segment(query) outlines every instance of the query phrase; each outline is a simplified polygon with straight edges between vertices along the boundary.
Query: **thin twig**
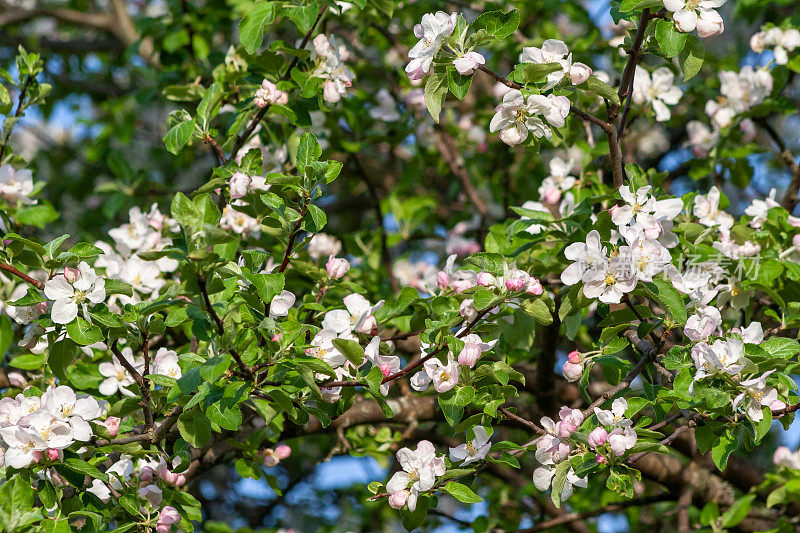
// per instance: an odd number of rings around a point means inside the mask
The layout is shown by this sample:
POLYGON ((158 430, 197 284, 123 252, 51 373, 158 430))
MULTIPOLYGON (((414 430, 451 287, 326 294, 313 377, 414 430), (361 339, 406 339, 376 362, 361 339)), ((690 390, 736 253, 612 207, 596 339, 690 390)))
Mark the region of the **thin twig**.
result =
POLYGON ((0 263, 0 269, 16 276, 37 288, 37 289, 41 290, 45 287, 43 283, 33 278, 28 275, 23 273, 14 267, 10 265, 4 263, 0 263))
POLYGON ((300 233, 303 221, 308 209, 309 201, 309 197, 305 197, 300 211, 298 212, 300 216, 293 229, 289 237, 286 250, 281 264, 278 270, 279 273, 283 273, 288 266, 296 239, 299 234, 300 233))

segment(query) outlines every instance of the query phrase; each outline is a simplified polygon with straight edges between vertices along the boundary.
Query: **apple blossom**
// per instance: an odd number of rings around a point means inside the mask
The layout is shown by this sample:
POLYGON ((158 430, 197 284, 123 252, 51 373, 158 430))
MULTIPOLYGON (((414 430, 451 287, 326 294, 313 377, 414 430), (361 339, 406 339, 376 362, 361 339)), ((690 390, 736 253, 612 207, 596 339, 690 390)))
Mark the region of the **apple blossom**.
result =
POLYGON ((612 403, 611 410, 605 410, 595 407, 594 412, 600 424, 604 426, 617 428, 618 427, 627 427, 632 425, 632 421, 626 418, 625 414, 628 407, 627 399, 621 398, 617 398, 612 403))
POLYGON ((63 274, 56 276, 45 283, 44 292, 47 298, 54 301, 51 312, 52 321, 59 324, 66 324, 72 322, 77 316, 80 308, 87 309, 89 303, 96 304, 103 302, 106 296, 104 279, 98 277, 93 269, 85 262, 81 262, 79 266, 80 276, 74 283, 70 283, 63 274))
POLYGON ((497 341, 496 339, 486 343, 482 341, 480 337, 476 334, 466 334, 462 339, 464 342, 464 347, 458 355, 458 363, 471 368, 475 365, 482 353, 493 348, 497 341))
POLYGON ((760 422, 763 418, 762 406, 770 407, 772 403, 778 400, 778 394, 776 388, 766 385, 766 379, 776 370, 772 369, 759 376, 748 380, 741 381, 741 385, 745 389, 734 400, 732 406, 735 411, 745 401, 745 412, 748 418, 755 422, 760 422))
POLYGON ((25 168, 21 169, 17 169, 9 164, 5 164, 0 167, 0 197, 4 199, 12 205, 20 204, 25 205, 31 205, 37 202, 30 198, 34 188, 31 170, 25 168))
POLYGON ((336 256, 342 250, 342 245, 339 240, 325 233, 317 233, 310 239, 307 250, 310 256, 315 260, 324 257, 336 256))
POLYGON ((705 196, 699 195, 694 198, 694 206, 693 213, 699 219, 698 222, 709 227, 719 226, 723 231, 731 228, 734 222, 733 217, 719 208, 720 199, 720 190, 714 185, 705 196))
POLYGON ((288 95, 286 92, 279 90, 275 84, 268 80, 264 79, 255 93, 254 100, 255 107, 262 108, 272 104, 286 105, 288 102, 288 95))
POLYGON ((466 53, 462 56, 455 59, 453 63, 457 71, 462 75, 469 75, 473 74, 475 70, 485 63, 485 59, 481 54, 471 51, 466 53))
POLYGON ((609 433, 602 427, 597 427, 590 432, 588 436, 587 441, 590 447, 596 448, 605 444, 608 439, 609 433))
POLYGON ((461 465, 462 467, 484 459, 491 447, 486 429, 482 426, 475 426, 473 429, 474 439, 458 446, 449 448, 449 453, 451 461, 455 462, 459 461, 463 461, 461 465))
POLYGON ((655 70, 652 74, 642 67, 637 65, 634 78, 632 99, 635 104, 650 104, 655 112, 656 120, 662 122, 669 120, 672 116, 668 105, 677 105, 682 95, 682 90, 674 84, 674 75, 668 67, 661 67, 655 70))
POLYGON ((672 12, 677 28, 683 32, 691 32, 697 29, 699 37, 704 38, 721 34, 724 30, 723 19, 715 9, 723 5, 726 0, 664 0, 664 5, 668 11, 672 12))
POLYGON ((363 333, 370 333, 373 329, 377 328, 377 323, 373 313, 383 306, 384 301, 382 300, 373 305, 360 294, 351 294, 342 299, 346 309, 342 310, 334 310, 327 312, 322 322, 322 327, 340 333, 355 331, 363 333))
POLYGON ((338 279, 344 276, 350 269, 350 262, 343 258, 337 258, 333 256, 330 256, 326 264, 326 271, 329 277, 333 279, 338 279))
POLYGON ((274 297, 270 304, 270 316, 274 318, 279 317, 286 317, 289 311, 295 303, 296 299, 295 295, 291 292, 284 289, 281 293, 274 297))
POLYGON ((177 509, 171 506, 164 506, 159 513, 156 528, 157 533, 170 533, 173 524, 180 522, 180 515, 177 509))
POLYGON ((418 494, 431 489, 434 485, 436 477, 443 475, 446 469, 444 461, 441 457, 437 457, 434 446, 428 440, 423 440, 418 443, 416 450, 412 451, 408 448, 402 448, 396 453, 397 460, 404 471, 395 473, 386 485, 387 491, 392 494, 403 490, 409 490, 407 501, 408 508, 413 512, 416 508, 418 494))
POLYGON ((421 23, 414 26, 414 35, 421 40, 410 49, 408 56, 411 60, 404 69, 411 79, 418 79, 429 71, 434 58, 439 51, 445 39, 452 34, 456 26, 457 14, 453 13, 449 15, 441 11, 437 11, 434 15, 430 13, 423 15, 421 23))
POLYGON ((629 450, 635 446, 637 439, 637 433, 630 427, 618 427, 609 433, 607 440, 608 445, 614 455, 621 456, 628 450, 629 450))

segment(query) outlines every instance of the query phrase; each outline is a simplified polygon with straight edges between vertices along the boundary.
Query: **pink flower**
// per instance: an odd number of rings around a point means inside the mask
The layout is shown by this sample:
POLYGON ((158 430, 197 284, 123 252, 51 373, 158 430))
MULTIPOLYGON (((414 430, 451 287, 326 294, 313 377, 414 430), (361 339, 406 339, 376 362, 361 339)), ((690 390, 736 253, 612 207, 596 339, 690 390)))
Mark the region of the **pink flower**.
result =
POLYGON ((606 430, 602 427, 596 427, 588 436, 587 441, 590 447, 594 449, 605 444, 608 438, 608 434, 606 430))
POLYGON ((476 52, 467 52, 467 53, 453 61, 453 63, 457 71, 462 75, 470 75, 474 73, 474 70, 485 63, 485 58, 480 54, 476 52))
POLYGON ((596 463, 603 464, 607 464, 607 460, 604 456, 600 455, 597 455, 596 458, 596 463))
POLYGON ((180 521, 180 515, 177 510, 177 509, 171 506, 166 506, 162 508, 157 521, 157 533, 168 533, 171 529, 171 525, 180 521))
POLYGON ((149 501, 153 508, 157 508, 160 504, 162 500, 162 490, 154 484, 150 484, 142 487, 138 490, 139 495, 149 501))
POLYGON ((148 483, 155 478, 155 472, 152 467, 146 466, 141 469, 139 476, 141 482, 148 483))
POLYGON ((262 108, 266 107, 267 105, 276 104, 285 105, 288 101, 288 94, 278 89, 274 83, 266 79, 263 80, 260 88, 255 92, 254 103, 257 107, 262 108))
POLYGON ((449 277, 447 273, 443 271, 439 271, 437 274, 437 285, 442 289, 446 289, 449 285, 449 277))
POLYGON ((113 417, 109 417, 103 422, 109 433, 112 438, 117 436, 119 429, 121 421, 120 417, 115 417, 111 416, 113 417))
POLYGON ((407 71, 407 75, 409 79, 409 80, 413 81, 420 80, 425 76, 425 71, 421 68, 423 67, 420 67, 410 72, 407 71))
POLYGON ((288 445, 284 444, 279 444, 275 449, 275 454, 277 458, 281 460, 285 459, 289 457, 291 453, 291 449, 288 445))
POLYGON ((276 333, 271 339, 272 341, 279 342, 281 337, 279 333, 276 333))
POLYGON ((569 362, 574 364, 578 364, 582 362, 582 357, 580 352, 576 351, 573 351, 568 354, 568 358, 569 362))
POLYGON ((558 412, 561 419, 558 425, 560 438, 564 439, 568 438, 572 433, 578 429, 583 422, 584 418, 582 412, 577 409, 572 409, 568 407, 561 407, 563 408, 558 412))
POLYGON ((470 321, 476 317, 478 313, 474 306, 474 299, 466 299, 462 301, 459 307, 459 314, 467 320, 470 321))
POLYGON ((481 354, 481 349, 478 344, 467 342, 458 356, 458 362, 463 365, 472 368, 476 363, 481 354))
POLYGON ((514 292, 520 291, 526 288, 531 277, 526 272, 519 270, 515 270, 510 273, 509 277, 505 281, 505 285, 508 290, 514 292))
POLYGON ((478 274, 477 280, 478 284, 485 287, 496 286, 497 284, 497 279, 491 274, 487 272, 482 272, 478 274))
POLYGON ((531 277, 527 285, 526 289, 526 293, 537 296, 543 294, 543 290, 542 286, 540 282, 537 278, 531 277))
POLYGON ((391 373, 391 368, 389 364, 388 363, 384 363, 378 366, 380 367, 381 372, 384 377, 388 377, 391 373))
POLYGON ((17 372, 9 372, 7 375, 9 382, 13 387, 24 388, 28 385, 27 381, 21 373, 17 372))
POLYGON ((69 283, 74 284, 80 277, 81 273, 79 269, 70 267, 64 267, 64 276, 69 283))
POLYGON ((326 264, 326 270, 330 278, 334 279, 338 279, 344 276, 350 269, 350 264, 345 258, 337 258, 331 255, 326 264))
POLYGON ((50 461, 58 461, 61 456, 61 451, 57 449, 50 448, 46 450, 47 456, 50 461))
POLYGON ((407 490, 399 490, 392 493, 389 498, 389 504, 392 508, 397 509, 401 509, 406 503, 411 493, 407 490))

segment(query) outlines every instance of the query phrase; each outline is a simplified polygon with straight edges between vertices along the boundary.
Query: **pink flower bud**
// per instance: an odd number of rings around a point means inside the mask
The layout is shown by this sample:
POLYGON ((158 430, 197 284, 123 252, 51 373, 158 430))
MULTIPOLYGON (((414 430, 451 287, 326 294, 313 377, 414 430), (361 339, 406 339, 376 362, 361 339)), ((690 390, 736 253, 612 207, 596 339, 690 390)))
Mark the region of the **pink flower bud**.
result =
POLYGON ((272 341, 279 342, 281 337, 279 333, 276 333, 271 339, 272 341))
POLYGON ((388 377, 391 373, 391 368, 389 364, 388 363, 384 363, 380 365, 379 366, 379 367, 384 377, 388 377))
POLYGON ((459 294, 462 292, 475 286, 471 280, 467 279, 460 279, 453 282, 452 285, 455 292, 459 294))
POLYGON ((75 283, 80 277, 80 270, 76 268, 68 267, 64 267, 64 276, 69 283, 75 283))
POLYGON ((582 362, 582 357, 580 352, 576 351, 573 351, 568 354, 568 358, 569 362, 574 364, 578 364, 582 362))
POLYGON ((326 81, 323 85, 323 98, 326 102, 333 103, 337 102, 342 98, 334 82, 332 81, 326 81))
POLYGON ((587 441, 590 447, 596 448, 605 444, 608 438, 608 434, 606 430, 602 427, 598 427, 592 430, 588 436, 587 441))
POLYGON ((437 274, 437 286, 443 289, 447 288, 449 285, 449 277, 447 273, 443 271, 439 271, 437 274))
POLYGON ((115 417, 111 416, 113 417, 109 417, 103 422, 109 433, 112 438, 117 436, 119 429, 121 421, 120 417, 115 417))
POLYGON ((596 463, 603 464, 603 465, 607 464, 607 460, 605 457, 601 455, 597 455, 596 458, 596 463))
POLYGON ((497 282, 496 278, 491 274, 487 272, 480 272, 477 278, 478 284, 485 287, 496 286, 497 282))
POLYGON ((148 500, 148 501, 152 506, 153 508, 157 508, 160 504, 162 500, 162 490, 154 484, 150 484, 139 488, 138 492, 140 496, 148 500))
POLYGON ((33 461, 36 462, 40 461, 41 460, 43 456, 41 451, 33 451, 32 453, 33 461))
POLYGON ((291 449, 288 445, 284 444, 279 444, 275 449, 275 455, 281 460, 285 459, 289 457, 291 453, 291 449))
POLYGON ((139 476, 141 482, 147 483, 153 480, 156 474, 152 467, 146 466, 141 469, 139 476))
POLYGON ((458 356, 458 360, 459 364, 472 368, 474 366, 481 355, 481 351, 480 346, 474 343, 467 342, 458 356))
POLYGON ((561 191, 558 187, 549 188, 545 193, 542 198, 545 203, 552 205, 558 203, 561 198, 561 191))
POLYGON ((50 448, 46 450, 46 452, 47 456, 50 461, 56 461, 60 458, 61 454, 61 451, 57 449, 50 448))
POLYGON ((159 513, 157 524, 157 531, 160 533, 165 533, 171 531, 171 525, 180 521, 180 515, 177 510, 177 509, 171 506, 164 506, 159 513))
POLYGON ((530 277, 526 272, 519 270, 514 270, 505 281, 505 285, 508 290, 514 292, 520 291, 526 288, 529 281, 530 277))
POLYGON ((420 80, 425 76, 425 72, 421 67, 411 72, 407 71, 407 75, 409 79, 409 80, 413 81, 420 80))
POLYGON ((528 283, 526 290, 527 293, 533 295, 537 296, 543 294, 543 289, 540 281, 536 278, 531 277, 528 283))
POLYGON ((331 255, 326 264, 326 269, 329 277, 333 279, 338 279, 344 276, 350 269, 350 263, 345 259, 341 258, 337 258, 331 255))
POLYGON ((562 374, 567 381, 572 382, 578 381, 581 377, 583 372, 583 365, 566 362, 562 370, 562 374))
POLYGON ((406 503, 411 493, 407 490, 400 490, 391 494, 388 501, 390 506, 395 509, 401 509, 406 503))
POLYGON ((9 372, 7 376, 11 385, 20 388, 24 388, 28 385, 27 381, 21 373, 17 372, 9 372))

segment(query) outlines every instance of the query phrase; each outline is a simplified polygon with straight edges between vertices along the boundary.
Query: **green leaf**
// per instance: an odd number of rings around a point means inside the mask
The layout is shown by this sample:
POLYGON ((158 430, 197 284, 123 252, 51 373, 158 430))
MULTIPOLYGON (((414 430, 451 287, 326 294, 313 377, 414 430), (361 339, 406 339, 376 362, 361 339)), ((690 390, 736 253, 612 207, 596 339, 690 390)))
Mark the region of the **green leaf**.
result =
POLYGON ((683 296, 676 290, 670 282, 658 279, 651 284, 647 284, 648 290, 661 306, 666 308, 674 320, 681 325, 685 324, 688 318, 683 296))
POLYGON ((524 300, 520 302, 520 309, 524 311, 529 316, 538 322, 543 325, 549 325, 553 322, 553 318, 549 308, 544 300, 540 298, 533 300, 524 300))
POLYGON ((749 513, 752 503, 756 496, 755 494, 750 494, 740 498, 738 498, 735 502, 722 516, 722 527, 727 528, 735 526, 741 523, 747 515, 749 513))
POLYGON ((450 481, 445 485, 444 490, 461 502, 470 504, 483 502, 482 498, 477 495, 467 486, 454 481, 450 481))
POLYGON ((269 304, 277 295, 283 291, 284 285, 284 273, 272 273, 270 274, 250 274, 245 277, 255 286, 258 296, 264 303, 269 304))
POLYGON ((297 149, 296 162, 297 169, 301 174, 305 174, 305 169, 310 163, 318 161, 322 153, 322 149, 316 137, 311 132, 305 132, 302 136, 297 149))
POLYGON ((273 2, 260 2, 253 5, 241 21, 239 28, 239 33, 240 41, 249 55, 254 54, 261 45, 263 39, 265 28, 273 22, 275 15, 274 5, 273 2))
POLYGON ((598 95, 610 101, 616 105, 620 105, 620 101, 617 92, 610 86, 599 79, 595 76, 590 76, 585 82, 577 86, 579 88, 598 95))
POLYGON ((640 10, 646 8, 661 8, 663 5, 662 0, 621 0, 619 7, 619 11, 624 13, 636 10, 640 10))
POLYGON ((448 67, 447 71, 448 85, 450 91, 456 98, 460 100, 464 98, 468 92, 471 85, 472 77, 459 74, 453 67, 448 67))
POLYGON ((77 346, 71 339, 63 339, 58 341, 50 343, 48 359, 48 364, 56 377, 62 380, 66 379, 65 371, 67 366, 71 363, 77 352, 77 346))
POLYGON ((674 22, 668 21, 663 19, 659 19, 656 24, 656 29, 655 31, 656 39, 660 48, 668 58, 676 57, 683 49, 687 41, 687 33, 678 31, 674 22))
POLYGON ((308 209, 308 213, 311 219, 313 226, 309 227, 307 223, 305 229, 314 233, 318 233, 323 229, 327 222, 327 218, 325 212, 320 208, 313 204, 309 204, 308 209))
POLYGON ((177 124, 168 131, 163 140, 168 151, 173 154, 178 154, 184 147, 191 137, 195 124, 194 120, 192 119, 177 124))
POLYGON ((691 34, 687 34, 687 39, 685 45, 679 55, 679 63, 684 74, 684 82, 697 74, 702 66, 704 60, 705 50, 699 38, 691 34))
POLYGON ((66 326, 67 333, 71 339, 81 346, 87 346, 104 340, 103 334, 97 326, 90 324, 85 320, 81 318, 78 318, 66 326))
POLYGON ((30 525, 41 518, 40 510, 34 508, 34 494, 30 484, 20 475, 14 475, 0 486, 0 523, 3 527, 0 530, 10 532, 24 531, 30 525))
POLYGON ((551 498, 556 507, 561 507, 561 496, 565 483, 568 472, 571 467, 570 461, 563 461, 558 464, 553 478, 551 490, 551 498))
POLYGON ((365 355, 364 350, 360 345, 360 344, 352 340, 337 338, 332 340, 333 346, 357 367, 363 363, 365 355))
POLYGON ((433 71, 429 77, 426 83, 424 91, 424 100, 427 108, 434 121, 438 124, 442 105, 448 89, 448 82, 446 73, 433 71))
POLYGON ((518 10, 514 9, 505 13, 499 10, 488 11, 483 13, 476 18, 470 26, 475 32, 483 30, 488 34, 498 39, 504 39, 513 33, 519 25, 520 21, 518 10))
POLYGON ((731 453, 737 449, 737 439, 732 430, 728 428, 719 438, 716 444, 712 449, 712 458, 716 466, 722 471, 726 469, 728 459, 731 453))
POLYGON ((510 77, 511 80, 524 85, 531 83, 540 83, 546 80, 549 74, 562 70, 563 66, 559 63, 523 63, 516 66, 510 77))
POLYGON ((800 353, 800 343, 794 339, 783 337, 770 337, 761 343, 760 347, 766 351, 769 355, 786 359, 791 358, 799 353, 800 353))

